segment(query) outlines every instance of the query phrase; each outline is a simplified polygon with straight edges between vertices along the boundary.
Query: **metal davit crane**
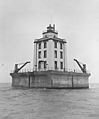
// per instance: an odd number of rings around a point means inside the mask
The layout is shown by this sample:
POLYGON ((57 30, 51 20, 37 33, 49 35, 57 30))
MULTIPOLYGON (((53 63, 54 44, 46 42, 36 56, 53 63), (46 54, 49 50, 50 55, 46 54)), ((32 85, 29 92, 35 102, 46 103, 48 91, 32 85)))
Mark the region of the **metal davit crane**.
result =
POLYGON ((86 64, 81 64, 84 66, 81 66, 80 62, 76 59, 73 60, 76 61, 76 62, 80 68, 83 73, 86 73, 86 64))
POLYGON ((18 73, 27 63, 31 63, 29 61, 25 63, 23 63, 15 64, 15 68, 14 73, 18 73), (18 69, 18 65, 20 65, 20 64, 24 64, 19 68, 18 69))

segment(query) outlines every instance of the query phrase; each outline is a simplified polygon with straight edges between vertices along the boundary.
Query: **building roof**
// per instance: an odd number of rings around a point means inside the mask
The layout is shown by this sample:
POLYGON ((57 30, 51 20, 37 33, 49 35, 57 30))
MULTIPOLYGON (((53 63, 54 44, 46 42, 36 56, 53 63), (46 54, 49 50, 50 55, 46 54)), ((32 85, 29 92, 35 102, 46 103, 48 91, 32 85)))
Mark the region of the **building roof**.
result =
POLYGON ((39 42, 51 40, 61 42, 66 43, 66 41, 67 40, 56 37, 50 38, 42 37, 44 38, 36 39, 35 39, 34 43, 38 43, 39 42))
POLYGON ((43 41, 53 40, 53 41, 63 42, 63 43, 66 43, 66 40, 65 39, 58 38, 58 36, 57 36, 58 32, 55 30, 55 24, 52 27, 50 23, 49 26, 47 27, 47 30, 45 32, 43 32, 43 35, 45 35, 45 36, 43 36, 42 38, 39 39, 35 39, 34 43, 42 42, 43 41), (47 34, 52 33, 56 34, 56 35, 53 35, 53 37, 48 37, 47 34), (45 34, 46 34, 46 35, 45 34))

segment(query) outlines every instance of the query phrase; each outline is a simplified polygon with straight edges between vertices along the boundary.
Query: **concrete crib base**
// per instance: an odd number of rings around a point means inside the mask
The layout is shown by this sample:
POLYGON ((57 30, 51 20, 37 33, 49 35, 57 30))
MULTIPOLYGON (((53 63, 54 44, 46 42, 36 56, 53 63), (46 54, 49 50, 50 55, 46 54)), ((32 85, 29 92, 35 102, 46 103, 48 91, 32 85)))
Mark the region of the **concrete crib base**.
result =
POLYGON ((10 74, 12 77, 12 86, 15 87, 30 88, 42 88, 57 89, 74 89, 89 88, 89 79, 88 79, 90 75, 91 74, 83 73, 69 72, 53 71, 35 71, 33 72, 17 73, 10 73, 10 74))

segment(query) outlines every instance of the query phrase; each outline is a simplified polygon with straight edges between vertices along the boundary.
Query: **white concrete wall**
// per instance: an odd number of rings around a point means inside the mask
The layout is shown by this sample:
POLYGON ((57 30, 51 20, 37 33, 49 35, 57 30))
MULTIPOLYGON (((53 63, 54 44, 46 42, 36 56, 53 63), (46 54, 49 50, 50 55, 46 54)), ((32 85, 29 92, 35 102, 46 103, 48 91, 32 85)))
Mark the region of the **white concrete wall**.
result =
POLYGON ((46 40, 47 44, 47 46, 48 47, 44 48, 44 41, 40 41, 41 43, 41 49, 38 49, 39 43, 37 43, 34 44, 34 68, 36 64, 37 68, 38 71, 38 62, 42 60, 42 61, 46 61, 48 65, 47 64, 47 69, 52 70, 54 70, 54 62, 57 61, 57 66, 58 70, 63 71, 64 71, 64 67, 66 70, 67 66, 67 62, 66 64, 67 60, 67 54, 66 47, 66 43, 63 43, 63 47, 64 48, 60 49, 60 41, 57 42, 57 48, 54 48, 54 38, 53 40, 51 39, 55 36, 58 37, 58 34, 52 33, 47 33, 43 34, 43 37, 45 37, 45 34, 48 38, 52 38, 50 39, 47 41, 46 40), (47 58, 44 58, 44 50, 48 51, 47 52, 47 58), (60 51, 64 52, 63 53, 63 57, 61 60, 60 55, 60 51), (55 58, 54 53, 55 49, 57 52, 57 58, 55 58), (38 52, 41 51, 41 58, 38 58, 38 52), (63 69, 60 68, 60 62, 63 62, 63 69), (36 44, 37 44, 37 48, 36 45, 36 44), (37 49, 37 52, 36 50, 37 49))
POLYGON ((50 70, 54 70, 54 44, 53 40, 49 40, 48 43, 48 50, 47 48, 48 52, 48 69, 50 70))
MULTIPOLYGON (((64 70, 62 69, 60 69, 60 62, 63 62, 63 67, 64 69, 64 50, 62 49, 60 49, 60 42, 57 42, 57 49, 55 48, 53 49, 56 49, 58 54, 57 60, 58 64, 58 69, 62 71, 64 70), (60 55, 60 51, 62 51, 63 53, 63 58, 61 60, 60 55)), ((55 59, 56 59, 56 58, 55 57, 55 59)))
MULTIPOLYGON (((44 42, 42 40, 41 45, 41 49, 38 48, 39 44, 38 42, 37 45, 37 71, 38 69, 38 62, 42 60, 43 61, 48 61, 48 40, 47 42, 46 40, 47 44, 47 48, 44 48, 44 42), (47 52, 47 57, 45 59, 44 57, 44 53, 45 49, 47 52), (41 58, 38 58, 38 52, 41 51, 41 58)), ((43 70, 43 69, 42 68, 42 70, 43 70)))
POLYGON ((38 42, 37 45, 37 52, 36 49, 36 42, 34 45, 34 65, 37 65, 37 71, 38 69, 38 62, 41 61, 39 60, 46 61, 48 65, 47 64, 47 69, 52 70, 54 70, 54 61, 57 61, 57 65, 58 69, 59 70, 63 71, 65 67, 66 68, 67 68, 66 63, 67 62, 66 51, 65 52, 66 48, 65 44, 63 44, 63 49, 60 49, 60 42, 57 42, 57 48, 54 48, 54 41, 52 39, 45 42, 47 42, 47 46, 48 47, 44 48, 44 43, 42 40, 41 45, 41 49, 38 48, 39 44, 38 42), (44 50, 48 51, 47 52, 47 58, 44 58, 44 50), (60 51, 64 52, 63 53, 63 57, 61 60, 60 55, 60 51), (60 69, 60 62, 63 62, 63 69, 60 69), (55 49, 57 52, 57 58, 55 58, 54 53, 55 49), (41 51, 41 58, 38 58, 38 52, 41 51), (64 59, 65 61, 65 66, 64 63, 64 59))
POLYGON ((67 43, 64 43, 64 47, 63 45, 64 51, 64 67, 66 71, 68 69, 67 62, 67 43))
MULTIPOLYGON (((63 49, 60 49, 60 42, 57 42, 57 48, 54 48, 54 41, 53 40, 49 40, 48 43, 48 50, 47 48, 48 52, 48 65, 49 69, 53 69, 54 71, 54 61, 57 61, 57 65, 58 69, 63 71, 64 70, 64 46, 63 49), (63 53, 63 59, 60 58, 60 51, 62 51, 63 53), (63 62, 63 69, 60 69, 60 62, 63 62), (57 58, 55 58, 54 53, 55 49, 57 52, 57 58)), ((66 59, 65 58, 65 60, 66 60, 66 59)))
POLYGON ((35 42, 34 44, 34 56, 33 65, 34 63, 33 69, 36 70, 37 62, 37 53, 36 49, 37 51, 36 44, 35 42))

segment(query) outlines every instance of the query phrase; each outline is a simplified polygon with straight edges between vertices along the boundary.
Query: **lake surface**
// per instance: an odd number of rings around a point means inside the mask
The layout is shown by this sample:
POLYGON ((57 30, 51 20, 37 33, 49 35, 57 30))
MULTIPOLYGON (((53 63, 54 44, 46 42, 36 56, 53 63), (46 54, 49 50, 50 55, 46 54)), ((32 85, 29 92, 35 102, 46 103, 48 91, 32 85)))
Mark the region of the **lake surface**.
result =
POLYGON ((64 90, 50 89, 15 89, 11 87, 11 84, 0 84, 0 119, 99 119, 99 84, 92 84, 90 85, 90 89, 73 89, 75 90, 69 89, 64 90))

